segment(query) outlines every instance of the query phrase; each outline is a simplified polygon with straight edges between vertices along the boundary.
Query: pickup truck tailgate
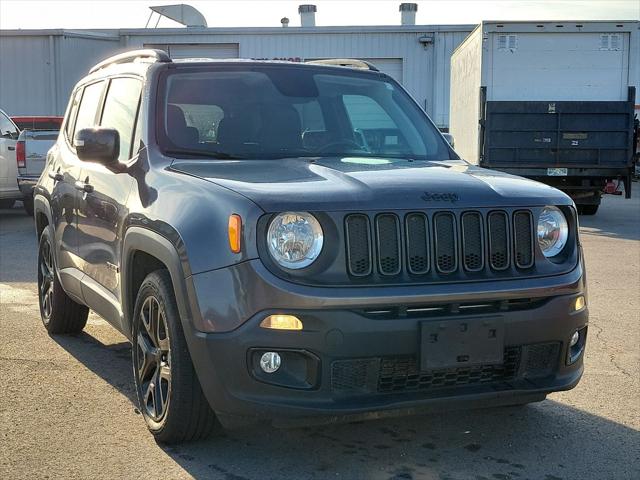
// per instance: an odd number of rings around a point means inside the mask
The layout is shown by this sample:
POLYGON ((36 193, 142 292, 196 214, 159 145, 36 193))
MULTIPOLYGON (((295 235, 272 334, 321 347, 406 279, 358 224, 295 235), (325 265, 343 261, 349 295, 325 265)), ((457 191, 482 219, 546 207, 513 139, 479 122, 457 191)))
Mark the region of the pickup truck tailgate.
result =
POLYGON ((26 168, 19 168, 19 173, 23 175, 40 175, 44 167, 46 159, 47 153, 51 147, 55 144, 59 133, 58 131, 27 131, 25 134, 25 152, 26 168))

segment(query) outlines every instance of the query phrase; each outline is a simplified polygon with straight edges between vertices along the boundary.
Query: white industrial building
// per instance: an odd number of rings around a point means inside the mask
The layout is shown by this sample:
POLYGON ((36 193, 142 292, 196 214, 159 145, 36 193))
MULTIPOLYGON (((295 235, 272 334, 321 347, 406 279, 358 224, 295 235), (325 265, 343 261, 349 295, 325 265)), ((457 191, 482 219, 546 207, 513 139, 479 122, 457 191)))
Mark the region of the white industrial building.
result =
POLYGON ((167 50, 173 58, 196 57, 310 60, 325 58, 358 58, 372 62, 381 70, 401 82, 440 128, 448 128, 449 106, 450 58, 453 51, 473 29, 476 25, 414 25, 416 4, 402 4, 400 13, 403 24, 395 26, 354 26, 344 27, 316 26, 314 17, 315 7, 308 5, 300 6, 301 27, 288 27, 288 20, 283 18, 283 27, 249 28, 211 28, 203 27, 122 29, 116 30, 0 30, 0 107, 11 115, 43 115, 64 113, 72 87, 97 62, 114 53, 137 48, 159 48, 167 50))
MULTIPOLYGON (((450 95, 450 62, 452 54, 477 25, 415 25, 416 3, 401 3, 400 10, 401 25, 391 26, 316 26, 314 5, 299 5, 300 27, 289 26, 289 19, 282 18, 282 27, 240 28, 208 28, 203 15, 187 5, 151 7, 153 11, 189 26, 182 28, 103 29, 95 30, 0 30, 0 107, 11 115, 35 115, 64 114, 72 86, 89 71, 90 67, 112 54, 138 48, 158 48, 166 50, 174 58, 192 57, 278 59, 301 61, 325 58, 356 58, 369 61, 401 83, 441 129, 449 129, 450 95)), ((633 78, 621 79, 621 84, 638 85, 636 78, 640 76, 639 57, 640 48, 639 21, 624 22, 625 40, 620 46, 630 65, 610 75, 629 73, 633 78)), ((550 34, 568 30, 596 32, 601 26, 608 32, 616 28, 616 22, 545 22, 533 28, 550 34)), ((522 81, 527 81, 526 68, 498 78, 512 89, 519 89, 522 81)), ((504 24, 520 25, 524 22, 486 22, 482 25, 494 25, 497 32, 504 24)), ((553 54, 555 37, 547 35, 549 52, 553 54)), ((580 47, 573 54, 586 58, 591 54, 580 47)), ((564 47, 554 57, 572 54, 564 47)), ((575 63, 581 64, 579 59, 566 64, 566 68, 575 63)), ((594 72, 584 70, 586 80, 594 72)), ((468 107, 476 113, 478 105, 473 104, 468 107)), ((562 87, 572 89, 572 84, 562 87)), ((454 110, 459 108, 454 100, 454 110)))

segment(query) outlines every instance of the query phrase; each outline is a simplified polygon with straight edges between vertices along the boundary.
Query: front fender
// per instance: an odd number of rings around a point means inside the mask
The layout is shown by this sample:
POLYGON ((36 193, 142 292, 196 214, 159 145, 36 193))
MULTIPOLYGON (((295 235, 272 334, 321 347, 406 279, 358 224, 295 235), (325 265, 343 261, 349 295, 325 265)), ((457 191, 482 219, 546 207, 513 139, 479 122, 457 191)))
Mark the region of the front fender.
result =
MULTIPOLYGON (((131 337, 132 325, 131 313, 135 303, 135 294, 130 293, 133 275, 131 264, 135 252, 140 251, 155 257, 167 267, 172 281, 178 309, 185 334, 198 327, 202 322, 201 316, 195 298, 195 292, 192 284, 189 264, 184 253, 180 254, 178 249, 182 242, 174 239, 174 243, 161 234, 146 228, 131 225, 126 231, 123 242, 122 255, 121 285, 122 291, 122 307, 124 314, 124 329, 128 337, 131 337)), ((175 235, 179 238, 178 233, 174 231, 175 235)))

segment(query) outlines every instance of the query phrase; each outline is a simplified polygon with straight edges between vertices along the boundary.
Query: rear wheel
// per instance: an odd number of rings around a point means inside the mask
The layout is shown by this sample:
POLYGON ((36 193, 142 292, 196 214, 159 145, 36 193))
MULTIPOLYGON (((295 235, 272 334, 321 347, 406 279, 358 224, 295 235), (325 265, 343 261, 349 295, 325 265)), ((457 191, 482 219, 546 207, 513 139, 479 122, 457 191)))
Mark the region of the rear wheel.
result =
POLYGON ((204 396, 187 348, 169 274, 166 270, 159 270, 148 275, 139 289, 134 312, 132 355, 136 388, 140 408, 149 429, 159 442, 174 443, 196 440, 207 437, 218 425, 215 415, 204 396))
POLYGON ((59 281, 56 272, 52 237, 50 228, 46 227, 42 233, 39 244, 38 261, 38 293, 41 318, 44 325, 50 334, 78 333, 85 327, 88 315, 88 308, 75 302, 67 295, 59 281))

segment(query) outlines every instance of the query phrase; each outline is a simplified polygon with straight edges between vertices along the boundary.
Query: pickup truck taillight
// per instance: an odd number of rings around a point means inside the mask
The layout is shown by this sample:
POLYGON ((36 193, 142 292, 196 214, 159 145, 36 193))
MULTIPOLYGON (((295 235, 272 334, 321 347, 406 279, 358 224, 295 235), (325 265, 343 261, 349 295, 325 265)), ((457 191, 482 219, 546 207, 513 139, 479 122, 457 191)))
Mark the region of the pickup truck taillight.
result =
POLYGON ((26 166, 25 143, 24 141, 18 141, 16 144, 16 155, 17 167, 20 168, 25 168, 26 166))

